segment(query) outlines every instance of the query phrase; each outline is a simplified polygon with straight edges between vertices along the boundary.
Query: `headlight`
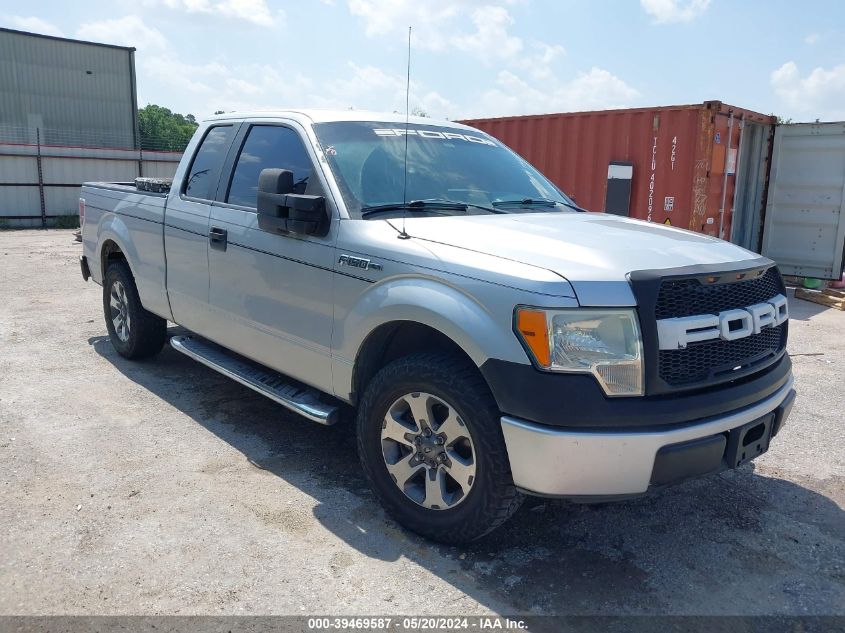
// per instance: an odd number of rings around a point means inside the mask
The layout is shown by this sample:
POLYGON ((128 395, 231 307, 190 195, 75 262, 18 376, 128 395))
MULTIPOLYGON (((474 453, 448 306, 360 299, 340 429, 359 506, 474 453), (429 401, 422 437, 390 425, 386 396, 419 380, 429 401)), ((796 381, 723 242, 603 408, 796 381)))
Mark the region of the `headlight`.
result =
POLYGON ((635 311, 631 309, 588 309, 548 310, 520 307, 515 312, 515 329, 535 362, 540 368, 548 371, 590 373, 596 377, 608 396, 643 396, 643 382, 642 341, 635 311))

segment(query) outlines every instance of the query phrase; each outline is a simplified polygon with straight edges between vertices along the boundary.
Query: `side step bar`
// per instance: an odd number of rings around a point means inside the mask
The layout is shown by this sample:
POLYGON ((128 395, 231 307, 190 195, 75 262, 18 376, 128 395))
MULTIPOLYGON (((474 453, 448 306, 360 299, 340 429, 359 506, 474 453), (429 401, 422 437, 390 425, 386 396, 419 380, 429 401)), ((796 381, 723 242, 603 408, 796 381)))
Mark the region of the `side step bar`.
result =
POLYGON ((237 355, 211 342, 188 336, 177 335, 170 338, 170 344, 176 350, 267 397, 310 420, 325 425, 331 425, 337 422, 340 410, 337 406, 321 402, 319 392, 312 388, 301 385, 270 369, 237 355))

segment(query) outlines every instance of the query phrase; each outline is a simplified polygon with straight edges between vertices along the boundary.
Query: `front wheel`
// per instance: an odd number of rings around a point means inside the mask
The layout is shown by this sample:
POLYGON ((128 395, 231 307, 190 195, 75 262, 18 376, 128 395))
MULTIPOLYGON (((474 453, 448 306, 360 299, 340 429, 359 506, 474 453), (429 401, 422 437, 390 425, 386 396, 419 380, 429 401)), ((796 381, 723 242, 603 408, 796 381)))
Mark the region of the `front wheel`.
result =
POLYGON ((116 351, 123 356, 130 359, 138 359, 152 356, 160 351, 166 340, 166 320, 145 310, 141 303, 131 271, 125 261, 117 261, 109 264, 104 277, 103 290, 103 305, 105 319, 110 339, 116 351))
POLYGON ((383 505, 403 526, 434 540, 449 543, 472 541, 486 534, 507 520, 520 505, 522 498, 513 485, 497 407, 477 368, 455 356, 436 354, 416 354, 396 361, 383 368, 368 385, 359 408, 357 423, 359 452, 364 470, 383 505))

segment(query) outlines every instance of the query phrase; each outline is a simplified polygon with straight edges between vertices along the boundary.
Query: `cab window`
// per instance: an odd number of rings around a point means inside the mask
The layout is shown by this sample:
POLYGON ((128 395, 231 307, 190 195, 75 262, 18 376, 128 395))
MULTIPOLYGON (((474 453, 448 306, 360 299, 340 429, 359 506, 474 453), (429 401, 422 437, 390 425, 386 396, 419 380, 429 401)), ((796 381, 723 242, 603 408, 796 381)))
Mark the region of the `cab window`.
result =
POLYGON ((319 183, 313 173, 313 164, 298 133, 292 129, 283 126, 255 125, 250 129, 242 147, 234 168, 226 200, 230 204, 252 208, 256 208, 259 174, 264 169, 273 167, 293 171, 294 189, 292 193, 299 194, 321 195, 319 183))

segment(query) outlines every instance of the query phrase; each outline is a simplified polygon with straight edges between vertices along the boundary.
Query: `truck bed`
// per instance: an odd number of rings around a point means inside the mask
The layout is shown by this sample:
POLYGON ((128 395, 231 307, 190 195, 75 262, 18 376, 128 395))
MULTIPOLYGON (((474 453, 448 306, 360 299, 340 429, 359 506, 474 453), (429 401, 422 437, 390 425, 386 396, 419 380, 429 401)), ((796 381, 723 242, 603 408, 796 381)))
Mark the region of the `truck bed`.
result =
POLYGON ((159 197, 166 197, 167 192, 160 192, 140 189, 135 182, 87 182, 82 184, 84 188, 113 191, 119 192, 122 194, 136 194, 151 195, 159 197))
POLYGON ((104 235, 108 235, 133 265, 133 272, 140 296, 146 307, 160 315, 167 317, 169 312, 165 284, 164 228, 167 194, 163 193, 138 190, 134 182, 89 182, 82 185, 81 198, 85 200, 85 219, 82 228, 83 252, 87 259, 93 280, 97 283, 102 283, 104 271, 100 255, 103 249, 104 235))

